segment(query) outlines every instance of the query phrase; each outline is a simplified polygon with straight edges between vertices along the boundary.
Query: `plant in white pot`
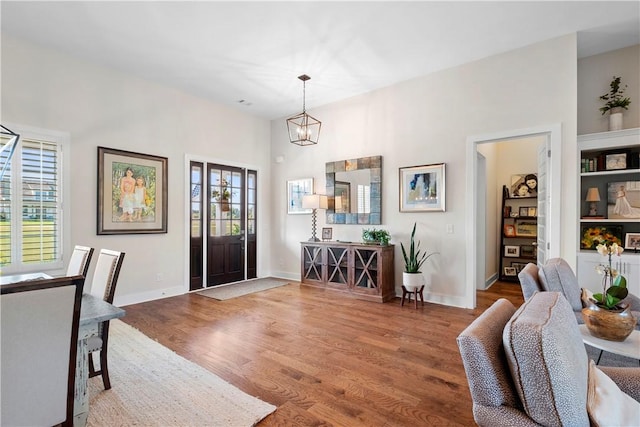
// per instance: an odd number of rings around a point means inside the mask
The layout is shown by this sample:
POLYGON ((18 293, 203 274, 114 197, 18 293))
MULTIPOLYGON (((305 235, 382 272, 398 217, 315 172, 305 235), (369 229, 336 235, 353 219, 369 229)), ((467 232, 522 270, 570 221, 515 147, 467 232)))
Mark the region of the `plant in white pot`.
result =
POLYGON ((610 90, 607 94, 600 96, 600 100, 605 101, 605 105, 599 109, 603 115, 609 112, 609 130, 621 130, 623 127, 623 118, 622 109, 627 110, 629 105, 631 102, 630 98, 624 96, 624 92, 628 85, 621 87, 621 77, 613 76, 613 79, 610 84, 610 90))
POLYGON ((410 239, 410 243, 408 253, 407 251, 401 242, 401 248, 405 265, 403 273, 403 286, 408 291, 413 291, 422 287, 425 283, 424 277, 420 269, 426 260, 437 252, 429 254, 421 252, 420 247, 420 241, 415 242, 416 222, 414 224, 410 239))

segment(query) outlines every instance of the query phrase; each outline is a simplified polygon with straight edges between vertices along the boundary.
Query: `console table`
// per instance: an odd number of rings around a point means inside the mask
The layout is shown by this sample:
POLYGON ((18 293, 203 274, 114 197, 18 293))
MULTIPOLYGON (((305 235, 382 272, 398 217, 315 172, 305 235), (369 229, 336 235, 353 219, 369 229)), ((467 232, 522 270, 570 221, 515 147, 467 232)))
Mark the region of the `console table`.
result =
POLYGON ((340 242, 301 242, 301 281, 302 285, 317 287, 344 293, 356 298, 378 302, 384 302, 395 298, 394 271, 394 245, 385 246, 340 242))

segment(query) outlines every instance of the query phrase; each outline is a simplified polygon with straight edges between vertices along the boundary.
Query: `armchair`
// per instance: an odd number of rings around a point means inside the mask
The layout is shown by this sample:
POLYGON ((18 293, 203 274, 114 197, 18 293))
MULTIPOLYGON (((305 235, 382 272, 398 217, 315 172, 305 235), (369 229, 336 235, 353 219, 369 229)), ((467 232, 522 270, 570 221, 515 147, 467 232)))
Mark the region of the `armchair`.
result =
MULTIPOLYGON (((516 311, 513 305, 505 299, 498 300, 462 332, 457 339, 472 397, 474 419, 479 426, 590 425, 587 404, 589 362, 577 324, 568 320, 573 318, 572 308, 559 292, 537 292, 516 311)), ((601 367, 601 371, 614 381, 619 389, 636 401, 640 403, 640 368, 611 368, 601 367)))
MULTIPOLYGON (((568 263, 563 258, 552 258, 539 268, 538 272, 540 285, 543 291, 552 291, 561 292, 570 304, 574 312, 574 316, 579 324, 584 324, 581 313, 583 306, 581 297, 582 293, 578 280, 568 263)), ((640 298, 634 295, 630 294, 622 301, 630 305, 633 313, 636 318, 640 318, 640 298)), ((636 329, 640 329, 640 324, 636 324, 636 329)))

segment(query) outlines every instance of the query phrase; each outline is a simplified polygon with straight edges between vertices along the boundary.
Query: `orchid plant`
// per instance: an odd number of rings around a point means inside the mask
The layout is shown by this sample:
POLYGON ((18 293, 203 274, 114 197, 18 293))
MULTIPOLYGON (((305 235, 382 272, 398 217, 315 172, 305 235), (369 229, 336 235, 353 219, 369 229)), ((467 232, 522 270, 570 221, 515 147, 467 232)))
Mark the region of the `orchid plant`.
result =
POLYGON ((613 255, 620 256, 624 249, 616 243, 610 245, 604 244, 598 245, 596 249, 602 255, 608 257, 608 264, 601 264, 596 267, 596 271, 603 276, 603 292, 595 294, 593 296, 599 306, 608 310, 617 309, 617 305, 628 295, 627 283, 625 277, 612 267, 612 259, 613 255))

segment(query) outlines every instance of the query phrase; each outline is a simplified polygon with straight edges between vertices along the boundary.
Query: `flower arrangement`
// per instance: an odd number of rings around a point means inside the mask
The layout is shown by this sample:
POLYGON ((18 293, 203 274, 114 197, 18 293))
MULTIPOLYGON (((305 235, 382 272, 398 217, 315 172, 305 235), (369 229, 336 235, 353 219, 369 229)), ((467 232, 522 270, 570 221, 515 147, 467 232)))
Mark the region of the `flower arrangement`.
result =
POLYGON ((606 227, 602 226, 597 227, 591 227, 584 229, 581 244, 582 249, 596 249, 598 245, 610 245, 615 244, 622 245, 622 240, 606 227))
POLYGON ((620 256, 624 249, 616 243, 611 244, 601 244, 596 247, 598 253, 608 258, 608 264, 601 264, 596 267, 596 271, 603 276, 603 292, 592 295, 594 299, 600 307, 610 310, 619 308, 618 305, 620 301, 627 297, 628 291, 625 277, 620 274, 612 266, 612 255, 620 256))
POLYGON ((605 101, 605 105, 599 109, 603 115, 608 111, 618 108, 627 109, 631 101, 629 97, 624 97, 624 92, 628 85, 625 85, 624 88, 620 88, 621 81, 620 77, 613 76, 613 79, 610 84, 610 90, 608 94, 603 95, 598 99, 605 101))

